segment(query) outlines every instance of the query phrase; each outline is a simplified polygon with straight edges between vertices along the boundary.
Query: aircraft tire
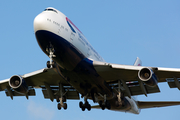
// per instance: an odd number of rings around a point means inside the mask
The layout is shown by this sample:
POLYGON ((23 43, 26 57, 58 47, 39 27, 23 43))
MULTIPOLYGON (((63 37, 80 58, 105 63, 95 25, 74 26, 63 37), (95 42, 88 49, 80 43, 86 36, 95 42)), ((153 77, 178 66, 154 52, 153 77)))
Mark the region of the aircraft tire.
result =
POLYGON ((63 96, 62 98, 62 102, 66 102, 66 96, 63 96))
POLYGON ((102 105, 101 109, 102 107, 102 110, 105 110, 105 105, 102 105))
POLYGON ((63 106, 64 110, 68 109, 67 108, 67 103, 64 103, 63 106))
POLYGON ((81 109, 83 110, 81 111, 85 111, 85 107, 83 105, 81 109))
POLYGON ((99 105, 102 109, 102 103, 104 102, 100 101, 99 100, 99 105))
POLYGON ((89 112, 91 109, 91 105, 89 103, 87 108, 89 112))
POLYGON ((83 106, 83 102, 79 102, 79 107, 82 108, 83 106))
POLYGON ((58 110, 61 110, 61 104, 59 102, 57 106, 58 110))
POLYGON ((110 110, 111 109, 111 105, 107 100, 106 102, 106 108, 110 110))
POLYGON ((50 62, 51 61, 47 61, 47 68, 50 68, 51 67, 50 62))

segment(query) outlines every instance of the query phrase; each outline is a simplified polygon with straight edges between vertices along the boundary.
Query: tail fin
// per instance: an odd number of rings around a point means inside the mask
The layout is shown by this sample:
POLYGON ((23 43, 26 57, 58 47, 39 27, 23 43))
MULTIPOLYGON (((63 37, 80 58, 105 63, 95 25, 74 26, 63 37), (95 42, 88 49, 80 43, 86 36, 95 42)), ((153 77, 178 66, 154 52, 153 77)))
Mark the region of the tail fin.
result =
POLYGON ((156 102, 148 102, 138 101, 138 107, 141 109, 151 108, 160 107, 172 106, 176 105, 180 105, 180 102, 175 102, 177 101, 172 102, 172 101, 167 102, 163 101, 162 103, 162 101, 156 102))
POLYGON ((135 66, 142 66, 142 61, 137 57, 135 62, 134 65, 135 66))

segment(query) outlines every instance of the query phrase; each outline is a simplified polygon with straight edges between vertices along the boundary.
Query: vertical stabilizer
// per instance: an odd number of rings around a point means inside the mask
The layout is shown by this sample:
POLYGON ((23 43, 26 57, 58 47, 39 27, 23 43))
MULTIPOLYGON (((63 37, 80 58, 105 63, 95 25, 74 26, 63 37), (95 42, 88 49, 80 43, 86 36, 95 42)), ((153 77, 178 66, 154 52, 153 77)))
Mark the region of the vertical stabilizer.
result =
POLYGON ((134 66, 142 66, 142 62, 139 58, 138 56, 134 64, 134 66))

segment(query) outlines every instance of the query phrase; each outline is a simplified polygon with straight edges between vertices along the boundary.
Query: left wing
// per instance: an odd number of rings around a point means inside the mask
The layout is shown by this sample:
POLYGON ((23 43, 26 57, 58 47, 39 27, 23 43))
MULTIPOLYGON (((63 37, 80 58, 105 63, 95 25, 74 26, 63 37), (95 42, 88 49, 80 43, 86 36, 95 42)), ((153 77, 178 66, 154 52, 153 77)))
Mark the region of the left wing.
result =
POLYGON ((149 80, 153 79, 157 79, 157 82, 168 82, 170 88, 175 88, 176 86, 179 90, 180 89, 180 85, 179 81, 180 75, 180 69, 172 68, 151 67, 139 66, 126 65, 116 64, 107 63, 105 62, 93 61, 94 68, 95 68, 97 72, 105 81, 111 85, 112 83, 112 87, 119 87, 115 85, 117 84, 119 79, 120 80, 122 85, 121 88, 129 95, 127 96, 135 95, 139 95, 143 94, 147 95, 149 93, 153 93, 160 92, 160 91, 157 85, 152 85, 145 80, 146 77, 152 77, 147 79, 149 80), (140 80, 141 74, 142 72, 143 79, 140 80))
POLYGON ((145 102, 141 101, 138 101, 138 107, 141 109, 151 108, 160 107, 165 107, 169 106, 180 105, 180 102, 176 101, 168 101, 170 102, 164 101, 155 101, 157 102, 153 101, 154 102, 150 101, 152 102, 143 101, 145 102))

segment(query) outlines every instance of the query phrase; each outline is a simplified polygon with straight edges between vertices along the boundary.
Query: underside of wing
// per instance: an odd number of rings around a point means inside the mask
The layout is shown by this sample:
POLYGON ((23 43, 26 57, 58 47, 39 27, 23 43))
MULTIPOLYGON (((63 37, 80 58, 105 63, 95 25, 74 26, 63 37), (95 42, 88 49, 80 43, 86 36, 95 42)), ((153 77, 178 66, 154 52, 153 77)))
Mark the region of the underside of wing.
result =
POLYGON ((143 69, 144 68, 149 68, 155 73, 158 78, 158 82, 166 82, 167 77, 168 78, 172 78, 177 77, 175 78, 180 78, 180 69, 174 68, 169 68, 155 67, 139 66, 127 65, 115 64, 103 62, 95 61, 93 61, 93 63, 94 67, 99 75, 104 78, 107 82, 111 82, 118 79, 124 79, 128 82, 129 80, 129 82, 133 81, 137 81, 138 74, 139 70, 143 69))
MULTIPOLYGON (((113 87, 120 81, 121 84, 116 87, 117 89, 121 87, 125 92, 128 95, 126 96, 137 95, 145 94, 147 97, 147 94, 152 93, 160 92, 157 83, 162 82, 167 82, 170 88, 178 88, 180 91, 180 69, 174 68, 167 68, 155 67, 137 66, 139 64, 135 64, 136 66, 129 65, 113 64, 104 62, 94 61, 93 62, 94 67, 97 72, 109 85, 113 87), (143 79, 147 77, 148 76, 152 76, 147 79, 143 79), (145 72, 148 71, 147 73, 145 72)), ((140 59, 137 63, 141 63, 140 59)))
POLYGON ((4 80, 0 81, 0 91, 5 91, 6 95, 11 97, 12 100, 14 96, 26 96, 27 99, 28 97, 29 96, 35 96, 35 88, 41 88, 44 96, 44 98, 49 99, 52 101, 55 99, 57 99, 57 97, 64 96, 68 99, 79 99, 79 95, 77 91, 69 84, 63 76, 61 76, 61 75, 56 68, 47 68, 39 70, 27 74, 21 75, 23 76, 17 75, 13 76, 9 79, 4 80), (20 84, 16 86, 18 86, 17 88, 15 85, 16 83, 20 84), (14 84, 12 78, 15 81, 14 84), (12 82, 10 82, 11 80, 12 80, 12 82), (14 85, 14 89, 13 87, 14 85), (16 81, 17 80, 19 81, 16 81))
POLYGON ((151 102, 139 101, 138 104, 139 108, 142 109, 150 108, 161 107, 165 107, 169 106, 180 105, 180 102, 172 101, 167 101, 169 102, 163 101, 155 102, 151 102))

